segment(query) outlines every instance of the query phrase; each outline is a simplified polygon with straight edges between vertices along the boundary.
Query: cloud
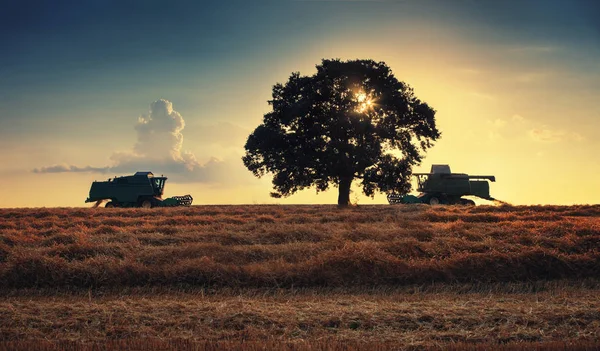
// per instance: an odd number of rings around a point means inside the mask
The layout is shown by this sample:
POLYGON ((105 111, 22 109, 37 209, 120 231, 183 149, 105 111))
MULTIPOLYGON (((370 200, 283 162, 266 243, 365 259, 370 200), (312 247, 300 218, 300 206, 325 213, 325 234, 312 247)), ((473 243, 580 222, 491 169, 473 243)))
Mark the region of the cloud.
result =
POLYGON ((544 80, 550 76, 551 75, 545 72, 524 72, 516 75, 514 78, 515 81, 521 83, 531 83, 540 82, 544 80))
POLYGON ((523 117, 520 115, 516 114, 511 117, 512 121, 516 123, 525 123, 527 120, 523 117))
POLYGON ((183 160, 181 152, 183 141, 183 136, 182 131, 185 127, 185 123, 182 117, 178 112, 173 110, 172 102, 162 99, 151 103, 149 115, 143 115, 138 118, 138 123, 134 126, 137 133, 137 142, 134 147, 135 154, 145 158, 183 160))
POLYGON ((492 122, 491 122, 494 128, 503 128, 507 123, 507 121, 503 119, 498 118, 492 122))
MULTIPOLYGON (((171 101, 161 99, 151 103, 149 113, 140 117, 134 127, 137 134, 136 142, 130 151, 122 152, 115 152, 109 157, 113 164, 101 167, 86 166, 82 167, 64 164, 42 167, 34 169, 34 173, 92 172, 97 173, 123 174, 138 171, 152 171, 157 174, 166 174, 171 179, 177 182, 229 183, 233 182, 238 183, 252 178, 251 174, 244 169, 240 159, 226 161, 213 157, 204 163, 200 163, 194 154, 188 151, 183 151, 183 131, 185 127, 185 122, 181 114, 174 110, 171 101)), ((212 131, 215 143, 219 135, 225 135, 226 131, 217 132, 218 127, 214 127, 212 131)), ((231 124, 224 124, 226 128, 231 128, 231 124)))
POLYGON ((97 172, 104 173, 108 170, 106 167, 94 167, 90 166, 80 167, 64 164, 51 166, 36 168, 32 171, 35 173, 53 173, 74 172, 97 172))
POLYGON ((559 131, 556 131, 548 129, 543 129, 538 128, 529 130, 529 135, 534 141, 541 142, 547 142, 552 143, 561 141, 564 133, 559 131))
POLYGON ((507 121, 499 118, 492 121, 488 121, 489 126, 488 129, 488 138, 490 141, 495 142, 500 141, 504 139, 504 137, 502 133, 503 132, 503 128, 507 125, 507 121))
POLYGON ((466 68, 461 68, 457 69, 457 71, 459 74, 466 75, 479 75, 483 72, 480 69, 476 68, 464 67, 466 68))
POLYGON ((533 140, 537 142, 548 143, 554 143, 564 141, 575 141, 579 142, 584 140, 583 136, 577 133, 573 132, 567 132, 563 130, 555 130, 544 127, 540 128, 536 128, 529 131, 529 135, 533 140))
POLYGON ((525 136, 536 142, 543 143, 554 143, 567 141, 583 142, 585 139, 581 134, 561 129, 553 129, 545 125, 538 125, 533 121, 525 118, 520 115, 516 114, 509 119, 503 119, 499 118, 494 120, 488 120, 488 140, 495 142, 505 139, 521 136, 525 136))
POLYGON ((509 47, 508 50, 509 52, 513 52, 534 53, 545 54, 558 51, 560 48, 556 46, 540 45, 528 45, 524 44, 526 45, 521 45, 513 46, 509 47))

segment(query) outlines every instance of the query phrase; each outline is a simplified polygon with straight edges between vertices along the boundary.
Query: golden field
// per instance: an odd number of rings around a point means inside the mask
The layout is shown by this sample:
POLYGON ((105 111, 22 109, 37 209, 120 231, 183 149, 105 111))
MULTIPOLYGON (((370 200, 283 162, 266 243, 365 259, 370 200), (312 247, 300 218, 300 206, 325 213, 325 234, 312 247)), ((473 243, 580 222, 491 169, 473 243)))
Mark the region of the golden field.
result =
POLYGON ((0 349, 194 349, 288 350, 437 349, 597 349, 600 345, 600 206, 482 206, 478 207, 440 206, 362 206, 340 209, 334 206, 201 206, 161 209, 0 209, 0 349))

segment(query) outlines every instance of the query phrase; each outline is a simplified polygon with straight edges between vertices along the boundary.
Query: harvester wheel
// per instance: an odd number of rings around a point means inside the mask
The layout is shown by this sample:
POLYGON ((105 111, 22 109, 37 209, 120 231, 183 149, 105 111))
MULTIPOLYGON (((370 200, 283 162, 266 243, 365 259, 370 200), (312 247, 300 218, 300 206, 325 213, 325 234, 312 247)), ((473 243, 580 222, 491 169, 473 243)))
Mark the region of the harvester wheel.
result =
POLYGON ((108 202, 105 206, 105 208, 114 208, 116 207, 114 203, 111 201, 112 202, 108 202))
POLYGON ((147 199, 142 201, 140 207, 145 208, 152 208, 152 202, 149 200, 147 199))
POLYGON ((431 197, 429 201, 429 204, 432 205, 438 205, 440 204, 440 200, 436 197, 431 197))

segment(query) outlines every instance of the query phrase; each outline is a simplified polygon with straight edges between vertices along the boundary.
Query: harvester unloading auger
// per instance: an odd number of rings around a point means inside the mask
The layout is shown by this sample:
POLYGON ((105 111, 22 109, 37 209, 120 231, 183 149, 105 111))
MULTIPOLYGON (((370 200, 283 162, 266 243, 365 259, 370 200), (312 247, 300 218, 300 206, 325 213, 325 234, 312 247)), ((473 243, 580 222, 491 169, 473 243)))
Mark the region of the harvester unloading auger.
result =
POLYGON ((434 205, 441 204, 450 204, 475 205, 475 202, 469 199, 463 199, 462 196, 473 196, 492 201, 496 200, 489 195, 489 181, 495 182, 495 176, 475 176, 459 173, 451 173, 449 165, 432 165, 430 173, 414 173, 413 176, 417 177, 418 185, 417 191, 421 193, 417 196, 412 195, 388 194, 387 199, 390 204, 402 203, 406 204, 413 203, 422 203, 434 205))
POLYGON ((128 176, 117 177, 103 181, 94 181, 91 186, 89 196, 85 202, 96 202, 95 207, 99 206, 102 201, 109 200, 104 207, 141 207, 145 208, 160 207, 191 206, 193 199, 191 195, 175 196, 165 199, 162 198, 167 177, 156 177, 150 172, 136 172, 134 175, 128 176))

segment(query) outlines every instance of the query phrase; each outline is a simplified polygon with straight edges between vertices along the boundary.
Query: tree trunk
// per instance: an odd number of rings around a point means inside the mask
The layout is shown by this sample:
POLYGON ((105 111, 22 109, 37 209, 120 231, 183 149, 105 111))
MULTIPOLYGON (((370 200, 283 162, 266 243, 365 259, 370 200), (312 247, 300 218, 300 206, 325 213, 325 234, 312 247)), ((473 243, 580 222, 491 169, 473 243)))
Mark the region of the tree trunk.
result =
POLYGON ((342 207, 346 207, 350 205, 350 190, 352 181, 352 177, 341 177, 338 185, 339 189, 338 202, 338 206, 342 207))

